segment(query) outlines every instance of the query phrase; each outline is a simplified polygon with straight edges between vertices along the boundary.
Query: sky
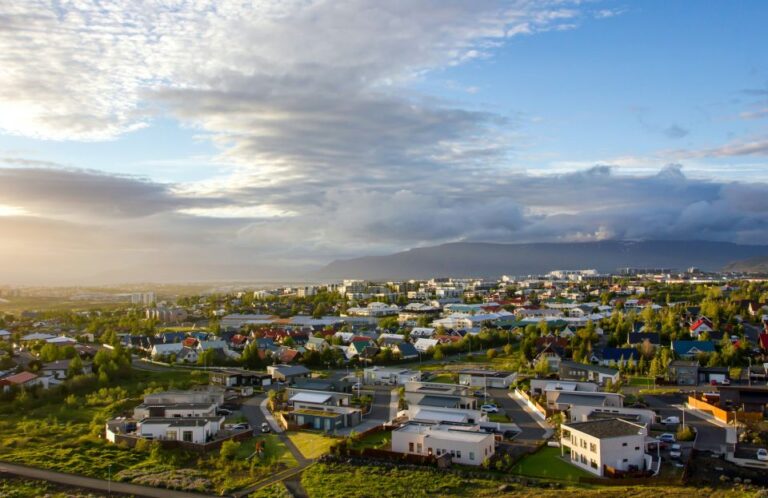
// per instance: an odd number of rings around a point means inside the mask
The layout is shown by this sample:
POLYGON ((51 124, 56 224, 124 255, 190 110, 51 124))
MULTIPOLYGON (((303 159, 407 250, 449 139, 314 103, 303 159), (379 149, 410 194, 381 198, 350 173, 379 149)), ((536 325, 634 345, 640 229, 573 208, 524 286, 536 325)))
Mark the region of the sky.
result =
POLYGON ((28 0, 0 5, 0 284, 38 284, 213 280, 296 276, 337 259, 461 241, 503 242, 686 239, 768 244, 768 30, 768 4, 760 1, 541 1, 357 0, 149 1, 28 0))

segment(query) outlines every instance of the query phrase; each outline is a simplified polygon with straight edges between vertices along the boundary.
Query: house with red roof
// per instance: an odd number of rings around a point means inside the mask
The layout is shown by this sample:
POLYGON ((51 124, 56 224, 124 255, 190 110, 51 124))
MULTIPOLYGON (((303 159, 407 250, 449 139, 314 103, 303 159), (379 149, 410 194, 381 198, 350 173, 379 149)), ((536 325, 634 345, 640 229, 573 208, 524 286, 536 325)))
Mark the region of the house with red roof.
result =
POLYGON ((712 322, 709 318, 705 317, 701 317, 690 325, 689 329, 691 334, 695 337, 699 336, 705 332, 711 332, 714 330, 714 326, 712 322))
POLYGON ((25 389, 30 389, 39 385, 43 387, 43 389, 48 389, 49 381, 48 377, 43 377, 27 371, 8 376, 0 379, 4 393, 14 387, 25 389))

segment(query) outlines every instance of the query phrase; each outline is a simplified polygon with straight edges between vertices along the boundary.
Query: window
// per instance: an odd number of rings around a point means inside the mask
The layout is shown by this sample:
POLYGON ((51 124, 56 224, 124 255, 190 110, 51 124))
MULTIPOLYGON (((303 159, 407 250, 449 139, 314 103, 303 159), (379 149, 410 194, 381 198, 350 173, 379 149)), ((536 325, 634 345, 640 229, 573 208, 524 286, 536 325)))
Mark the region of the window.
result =
POLYGON ((188 442, 192 442, 193 440, 193 435, 192 431, 183 431, 183 441, 188 442))
POLYGON ((590 452, 595 453, 597 450, 597 445, 594 443, 590 443, 590 452))
POLYGON ((456 456, 457 458, 461 458, 461 451, 459 450, 456 451, 456 456))
POLYGON ((623 445, 621 446, 626 447, 627 445, 627 443, 625 442, 621 444, 623 445))
POLYGON ((414 452, 414 444, 413 442, 409 442, 409 452, 412 453, 414 452))
POLYGON ((469 460, 475 460, 475 456, 474 452, 469 452, 469 460))
POLYGON ((582 464, 587 464, 587 460, 585 455, 580 455, 580 460, 582 464))
POLYGON ((623 463, 627 463, 628 461, 628 459, 623 459, 622 461, 623 463))
POLYGON ((639 451, 640 449, 639 445, 638 447, 637 445, 635 448, 635 451, 639 451))
POLYGON ((417 443, 416 448, 416 453, 420 454, 423 452, 423 448, 422 443, 417 443))
POLYGON ((593 458, 590 462, 590 466, 595 469, 599 468, 597 463, 593 458))

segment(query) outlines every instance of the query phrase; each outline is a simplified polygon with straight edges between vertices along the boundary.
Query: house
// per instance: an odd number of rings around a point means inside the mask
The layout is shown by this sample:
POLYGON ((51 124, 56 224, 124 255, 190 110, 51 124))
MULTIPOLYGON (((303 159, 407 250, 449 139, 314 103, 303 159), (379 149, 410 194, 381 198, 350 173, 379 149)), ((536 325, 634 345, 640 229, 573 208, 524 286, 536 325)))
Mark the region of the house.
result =
POLYGON ((321 336, 310 336, 307 341, 305 347, 307 350, 314 351, 322 352, 330 347, 329 343, 321 336))
POLYGON ((2 383, 4 393, 14 387, 22 389, 31 389, 37 386, 42 386, 43 390, 49 388, 49 381, 48 377, 41 376, 27 371, 11 375, 0 379, 2 383))
POLYGON ((293 386, 294 389, 317 391, 325 391, 347 393, 353 393, 353 384, 347 380, 317 379, 312 379, 297 381, 293 386))
POLYGON ((459 372, 459 384, 472 387, 495 388, 508 389, 510 385, 514 382, 517 376, 516 372, 486 370, 463 370, 459 372))
POLYGON ((429 423, 462 424, 473 424, 483 422, 487 422, 488 418, 487 414, 480 410, 433 407, 414 405, 406 409, 406 416, 409 420, 418 422, 429 423))
POLYGON ((559 378, 562 380, 583 380, 595 382, 602 385, 609 380, 614 384, 618 382, 620 377, 619 371, 614 368, 597 365, 586 364, 569 361, 561 361, 559 368, 559 378))
POLYGON ((668 375, 668 380, 673 383, 679 385, 697 385, 698 381, 698 376, 699 362, 694 360, 674 360, 669 363, 667 371, 668 375))
POLYGON ((724 410, 730 411, 737 410, 749 412, 765 413, 768 405, 768 387, 764 386, 718 386, 719 398, 718 406, 724 410))
POLYGON ((12 334, 9 331, 0 329, 0 340, 10 340, 12 334))
POLYGON ((530 390, 532 395, 542 395, 547 391, 555 391, 557 390, 573 392, 596 392, 599 390, 599 386, 593 382, 568 381, 545 379, 530 379, 530 390))
POLYGON ((570 462, 574 465, 600 477, 604 476, 614 470, 624 471, 637 470, 645 470, 650 462, 650 457, 646 457, 645 450, 645 442, 648 432, 645 426, 617 418, 579 422, 569 422, 561 425, 561 455, 567 448, 570 452, 570 462))
POLYGON ((139 437, 155 440, 161 440, 180 441, 197 444, 204 444, 212 440, 222 427, 225 417, 221 416, 213 416, 209 417, 169 418, 149 418, 139 421, 136 425, 136 432, 139 437))
POLYGON ((292 365, 281 364, 275 365, 267 366, 267 371, 275 381, 291 384, 300 380, 309 378, 311 375, 311 371, 305 367, 300 365, 292 365))
POLYGON ((152 346, 150 354, 153 359, 157 359, 165 356, 174 355, 178 355, 184 347, 180 342, 178 343, 172 343, 168 344, 162 343, 158 343, 152 346))
POLYGON ((419 371, 392 367, 388 368, 379 366, 374 366, 363 370, 363 383, 368 384, 403 385, 409 382, 420 381, 422 373, 419 371))
POLYGON ((671 349, 678 357, 689 359, 694 357, 701 353, 711 353, 715 351, 715 344, 711 341, 693 341, 682 340, 678 341, 673 341, 671 349))
POLYGON ((418 338, 414 344, 416 350, 422 353, 426 353, 431 348, 436 347, 439 343, 437 339, 427 338, 418 338))
POLYGON ((730 369, 727 367, 699 367, 698 372, 698 383, 708 384, 712 383, 721 384, 727 381, 730 381, 730 369))
POLYGON ((203 389, 185 390, 170 390, 149 394, 144 396, 144 404, 150 405, 173 404, 195 403, 200 404, 215 404, 219 406, 224 403, 224 389, 211 386, 203 389))
POLYGON ((580 422, 592 420, 597 420, 609 418, 618 418, 639 424, 648 426, 656 422, 658 417, 655 411, 648 409, 624 407, 597 407, 585 405, 572 405, 568 411, 570 422, 580 422))
POLYGON ((55 338, 56 336, 50 334, 42 333, 32 333, 21 337, 20 342, 25 343, 40 341, 46 341, 55 338))
POLYGON ((436 329, 429 327, 414 327, 410 333, 410 337, 418 339, 423 338, 429 339, 430 338, 434 338, 436 333, 436 329))
POLYGON ((363 337, 355 337, 350 343, 347 349, 347 358, 351 359, 355 357, 366 358, 371 358, 378 353, 379 349, 375 342, 372 339, 363 337))
POLYGON ((405 336, 401 334, 383 333, 378 336, 378 342, 379 346, 384 347, 391 347, 401 343, 405 342, 405 336))
POLYGON ((209 372, 210 383, 213 385, 218 385, 226 388, 256 386, 271 386, 272 378, 269 373, 256 372, 240 369, 227 369, 225 370, 215 370, 209 372))
POLYGON ((710 332, 714 330, 714 326, 712 322, 709 318, 705 317, 701 317, 698 319, 689 326, 689 330, 692 336, 699 337, 702 333, 706 332, 710 332))
POLYGON ((651 344, 655 346, 659 346, 661 342, 660 339, 660 334, 656 332, 633 332, 628 335, 628 345, 635 346, 641 345, 647 341, 651 344))
MULTIPOLYGON (((59 360, 53 362, 47 363, 42 366, 40 370, 43 375, 58 380, 65 380, 68 376, 71 360, 59 360)), ((82 373, 85 374, 91 373, 91 365, 88 363, 83 363, 82 373)))
POLYGON ((150 402, 145 402, 136 406, 133 411, 133 417, 138 420, 142 420, 148 418, 178 418, 201 417, 214 417, 216 414, 217 404, 209 401, 197 403, 189 402, 176 403, 150 402))
POLYGON ((453 384, 434 383, 422 382, 407 382, 405 385, 405 398, 409 406, 416 405, 448 408, 477 409, 477 399, 472 394, 469 387, 453 384))
MULTIPOLYGON (((552 341, 544 342, 537 354, 532 360, 532 364, 535 365, 544 358, 546 359, 550 372, 559 370, 560 363, 566 356, 565 347, 559 343, 560 339, 552 341)), ((562 341, 567 342, 564 338, 562 341)))
POLYGON ((440 457, 444 455, 449 455, 452 462, 468 465, 478 466, 493 455, 495 451, 495 442, 494 435, 480 430, 476 426, 450 425, 409 422, 392 431, 392 451, 405 454, 440 457))
POLYGON ((641 356, 636 348, 622 348, 606 347, 601 350, 594 352, 590 361, 606 366, 613 364, 620 365, 626 364, 632 361, 637 362, 641 356))
POLYGON ((546 398, 546 409, 553 411, 567 411, 574 405, 581 406, 604 407, 622 407, 624 396, 620 394, 608 392, 584 392, 560 390, 544 391, 546 398))
POLYGON ((393 346, 392 349, 401 359, 412 359, 420 357, 420 352, 416 349, 414 345, 408 342, 402 342, 393 346))
POLYGON ((299 426, 308 426, 314 429, 326 432, 332 432, 336 430, 357 425, 361 422, 362 416, 361 410, 350 406, 351 394, 340 392, 310 390, 291 388, 288 392, 288 402, 294 409, 288 412, 289 419, 299 426))

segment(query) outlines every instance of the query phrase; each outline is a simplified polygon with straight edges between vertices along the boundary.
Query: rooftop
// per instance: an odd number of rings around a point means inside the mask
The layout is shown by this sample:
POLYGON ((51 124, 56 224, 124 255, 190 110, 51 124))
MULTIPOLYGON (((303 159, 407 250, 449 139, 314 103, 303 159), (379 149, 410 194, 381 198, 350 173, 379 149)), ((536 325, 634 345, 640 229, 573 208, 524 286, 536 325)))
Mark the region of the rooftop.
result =
POLYGON ((574 431, 581 432, 600 439, 622 437, 644 434, 644 427, 628 421, 617 418, 612 419, 596 420, 564 424, 562 425, 574 431))

